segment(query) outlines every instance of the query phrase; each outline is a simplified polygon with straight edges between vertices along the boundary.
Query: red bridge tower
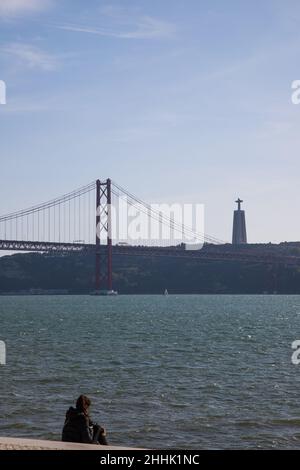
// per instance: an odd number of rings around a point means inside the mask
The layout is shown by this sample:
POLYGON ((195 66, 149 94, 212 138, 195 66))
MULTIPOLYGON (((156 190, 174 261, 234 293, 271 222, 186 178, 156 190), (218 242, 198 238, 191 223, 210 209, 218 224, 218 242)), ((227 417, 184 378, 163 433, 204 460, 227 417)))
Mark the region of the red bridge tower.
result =
POLYGON ((99 180, 96 181, 96 268, 95 283, 96 293, 105 293, 105 288, 103 288, 106 284, 107 293, 113 293, 112 284, 112 240, 111 217, 111 206, 112 200, 111 193, 111 180, 107 179, 104 183, 99 180), (107 233, 106 239, 105 250, 101 250, 101 243, 103 231, 107 233))

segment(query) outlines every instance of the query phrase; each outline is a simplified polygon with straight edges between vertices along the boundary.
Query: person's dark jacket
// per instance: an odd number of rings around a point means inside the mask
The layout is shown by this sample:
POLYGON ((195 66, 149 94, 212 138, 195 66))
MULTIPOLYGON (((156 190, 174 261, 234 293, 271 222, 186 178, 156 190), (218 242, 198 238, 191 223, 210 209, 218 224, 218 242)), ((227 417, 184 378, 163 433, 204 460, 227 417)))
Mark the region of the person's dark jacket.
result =
POLYGON ((105 430, 98 425, 92 422, 89 417, 82 412, 78 411, 76 408, 70 407, 66 414, 65 424, 64 425, 62 435, 62 441, 67 442, 71 442, 91 444, 96 444, 107 445, 105 434, 105 430))

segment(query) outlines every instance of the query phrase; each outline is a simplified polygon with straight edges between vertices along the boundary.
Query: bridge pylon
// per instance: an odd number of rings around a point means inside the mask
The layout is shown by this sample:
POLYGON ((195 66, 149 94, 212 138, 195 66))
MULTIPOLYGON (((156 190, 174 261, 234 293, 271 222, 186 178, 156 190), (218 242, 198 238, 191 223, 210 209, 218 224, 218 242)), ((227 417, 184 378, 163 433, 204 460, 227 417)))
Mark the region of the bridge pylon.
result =
POLYGON ((103 182, 98 179, 96 182, 96 246, 95 257, 96 261, 95 284, 96 294, 113 293, 112 278, 112 230, 111 205, 112 201, 111 180, 109 179, 103 182), (106 232, 106 251, 100 250, 103 232, 106 232))

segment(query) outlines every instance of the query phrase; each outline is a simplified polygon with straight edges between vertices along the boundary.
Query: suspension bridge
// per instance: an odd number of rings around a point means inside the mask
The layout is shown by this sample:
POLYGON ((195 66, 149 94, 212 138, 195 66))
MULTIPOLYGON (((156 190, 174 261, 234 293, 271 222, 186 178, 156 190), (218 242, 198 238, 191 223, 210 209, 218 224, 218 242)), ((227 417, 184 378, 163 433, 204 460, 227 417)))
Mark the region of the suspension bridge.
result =
POLYGON ((75 252, 95 253, 95 292, 105 291, 113 293, 113 255, 155 257, 159 256, 183 258, 195 261, 214 261, 218 260, 239 261, 251 261, 259 263, 281 263, 287 265, 300 265, 300 256, 280 256, 263 252, 251 253, 245 246, 234 249, 223 241, 198 231, 193 227, 175 219, 173 215, 167 215, 134 195, 108 178, 104 181, 98 180, 62 196, 41 204, 0 216, 0 250, 10 251, 64 253, 75 252), (125 202, 135 216, 137 213, 147 227, 149 238, 130 240, 120 234, 120 225, 124 216, 119 207, 125 202), (187 245, 177 240, 190 240, 194 249, 187 249, 187 245), (155 225, 155 238, 149 231, 155 225), (166 229, 169 237, 161 236, 166 229), (205 247, 201 249, 194 248, 198 246, 205 247))

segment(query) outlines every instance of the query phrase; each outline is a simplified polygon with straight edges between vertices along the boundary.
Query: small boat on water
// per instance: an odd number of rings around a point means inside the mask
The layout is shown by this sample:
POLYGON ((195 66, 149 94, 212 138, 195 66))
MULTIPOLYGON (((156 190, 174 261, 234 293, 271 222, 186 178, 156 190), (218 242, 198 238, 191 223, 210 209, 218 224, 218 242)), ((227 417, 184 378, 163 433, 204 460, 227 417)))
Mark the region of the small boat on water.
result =
POLYGON ((113 290, 109 290, 108 292, 107 290, 107 295, 110 296, 117 296, 118 294, 118 292, 113 290))

